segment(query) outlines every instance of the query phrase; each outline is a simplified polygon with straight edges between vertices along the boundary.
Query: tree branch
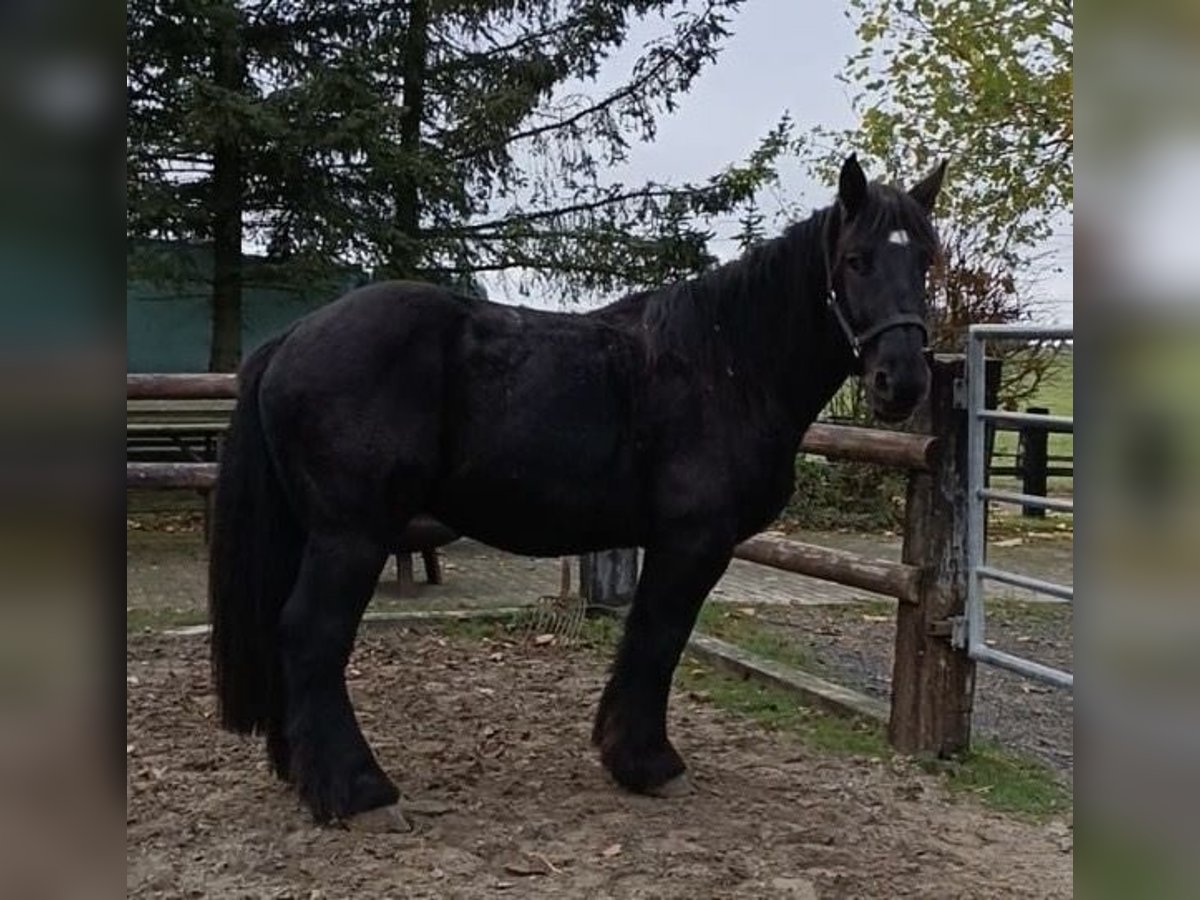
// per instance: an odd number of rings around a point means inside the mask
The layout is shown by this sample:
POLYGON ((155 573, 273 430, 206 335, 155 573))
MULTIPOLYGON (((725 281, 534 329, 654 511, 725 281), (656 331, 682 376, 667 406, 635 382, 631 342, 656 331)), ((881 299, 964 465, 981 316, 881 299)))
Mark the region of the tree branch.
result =
MULTIPOLYGON (((637 93, 660 74, 668 65, 679 61, 678 53, 673 48, 665 51, 662 60, 641 77, 625 85, 594 104, 561 120, 514 133, 499 144, 476 148, 451 158, 456 162, 493 152, 514 143, 574 125, 580 121, 607 109, 624 99, 637 93)), ((674 43, 676 47, 694 32, 714 8, 713 0, 709 0, 704 10, 683 33, 679 35, 674 43)))
MULTIPOLYGON (((453 229, 455 234, 483 231, 512 223, 523 223, 542 220, 576 213, 593 211, 611 205, 638 199, 649 199, 691 194, 686 189, 674 188, 645 188, 640 190, 616 194, 598 200, 579 203, 548 210, 541 210, 529 213, 519 213, 484 222, 463 225, 453 229)), ((444 232, 431 229, 428 234, 436 236, 444 232)))

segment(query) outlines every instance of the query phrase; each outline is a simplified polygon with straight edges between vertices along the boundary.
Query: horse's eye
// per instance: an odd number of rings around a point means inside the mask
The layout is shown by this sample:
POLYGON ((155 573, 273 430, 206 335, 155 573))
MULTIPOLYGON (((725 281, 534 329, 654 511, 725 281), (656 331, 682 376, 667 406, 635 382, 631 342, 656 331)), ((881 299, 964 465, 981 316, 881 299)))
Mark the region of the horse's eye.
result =
POLYGON ((846 263, 849 268, 856 273, 862 275, 867 274, 870 268, 870 260, 867 254, 854 252, 847 255, 846 259, 846 263))

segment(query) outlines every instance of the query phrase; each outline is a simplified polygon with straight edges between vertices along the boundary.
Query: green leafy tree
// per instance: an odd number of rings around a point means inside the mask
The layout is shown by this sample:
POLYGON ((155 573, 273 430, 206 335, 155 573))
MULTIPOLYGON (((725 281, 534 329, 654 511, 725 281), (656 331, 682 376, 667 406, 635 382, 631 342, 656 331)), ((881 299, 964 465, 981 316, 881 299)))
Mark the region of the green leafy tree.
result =
MULTIPOLYGON (((236 366, 242 268, 240 246, 249 239, 268 249, 269 271, 275 279, 307 279, 350 263, 378 274, 470 285, 485 273, 509 273, 522 289, 606 293, 696 272, 714 261, 707 247, 712 219, 740 211, 774 174, 773 162, 788 145, 790 122, 781 121, 746 159, 697 184, 621 184, 609 176, 635 142, 653 141, 660 116, 670 113, 703 69, 714 62, 740 0, 711 0, 697 8, 681 0, 410 0, 400 3, 369 0, 132 0, 129 9, 129 237, 213 241, 214 370, 236 366), (582 89, 628 38, 631 25, 649 16, 662 21, 661 34, 645 46, 622 82, 602 93, 582 89)), ((133 253, 133 270, 154 271, 154 257, 133 253)))
MULTIPOLYGON (((946 255, 931 277, 932 343, 940 350, 961 350, 964 326, 976 322, 1013 322, 1031 317, 1031 301, 1018 287, 1022 276, 1034 274, 1044 261, 1043 243, 1073 201, 1072 0, 850 0, 848 12, 860 42, 838 77, 852 90, 858 125, 846 131, 816 129, 796 142, 815 176, 828 180, 849 150, 857 151, 887 178, 906 183, 941 159, 949 159, 949 171, 939 198, 938 218, 946 255)), ((1016 406, 1031 396, 1054 359, 1054 347, 1005 346, 1001 401, 1016 406)), ((837 413, 853 418, 864 415, 856 386, 839 396, 837 413)))
POLYGON ((926 170, 936 159, 950 159, 952 172, 939 199, 943 214, 971 233, 977 252, 1004 256, 1014 263, 1027 258, 1031 248, 1050 235, 1054 216, 1071 209, 1073 198, 1073 0, 850 0, 848 14, 854 22, 860 45, 839 77, 854 91, 858 126, 848 132, 817 131, 812 143, 833 147, 833 154, 820 162, 827 169, 847 145, 872 158, 894 177, 926 170))

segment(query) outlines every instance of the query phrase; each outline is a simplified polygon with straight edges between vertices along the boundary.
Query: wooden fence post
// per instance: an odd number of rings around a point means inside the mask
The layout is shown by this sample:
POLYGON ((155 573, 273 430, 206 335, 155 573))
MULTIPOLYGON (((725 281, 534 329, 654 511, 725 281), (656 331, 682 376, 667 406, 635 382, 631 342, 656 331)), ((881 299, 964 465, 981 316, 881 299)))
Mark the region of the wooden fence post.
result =
MULTIPOLYGON (((944 757, 969 748, 976 667, 965 651, 954 647, 951 639, 955 621, 964 615, 968 582, 966 529, 967 491, 967 421, 964 390, 965 360, 961 355, 938 355, 930 359, 932 381, 929 396, 913 418, 914 429, 938 436, 940 451, 931 472, 911 472, 908 483, 902 561, 923 568, 919 604, 898 604, 889 739, 893 747, 904 753, 931 753, 944 757)), ((993 406, 1000 368, 988 361, 988 404, 993 406)))
POLYGON ((638 548, 611 549, 579 556, 580 580, 580 595, 586 599, 588 610, 614 612, 626 607, 632 603, 638 580, 638 548))
MULTIPOLYGON (((1033 425, 1026 425, 1021 428, 1019 436, 1022 474, 1022 491, 1026 494, 1045 497, 1047 493, 1048 441, 1049 432, 1044 428, 1033 425)), ((1022 516, 1027 517, 1044 518, 1045 511, 1043 507, 1022 505, 1022 516)), ((1049 414, 1049 408, 1032 406, 1027 408, 1027 412, 1033 414, 1049 414)))

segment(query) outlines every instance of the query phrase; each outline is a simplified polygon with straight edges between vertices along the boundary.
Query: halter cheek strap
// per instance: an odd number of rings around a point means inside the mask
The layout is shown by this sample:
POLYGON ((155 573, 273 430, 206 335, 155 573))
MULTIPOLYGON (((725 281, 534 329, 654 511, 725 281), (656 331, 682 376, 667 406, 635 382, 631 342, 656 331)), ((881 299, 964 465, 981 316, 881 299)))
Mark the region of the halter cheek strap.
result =
POLYGON ((826 301, 848 342, 856 360, 861 359, 862 347, 878 335, 893 328, 908 325, 919 327, 927 344, 928 338, 927 325, 922 317, 913 313, 898 313, 879 322, 860 332, 855 332, 842 310, 837 300, 836 293, 831 283, 827 292, 826 301))

